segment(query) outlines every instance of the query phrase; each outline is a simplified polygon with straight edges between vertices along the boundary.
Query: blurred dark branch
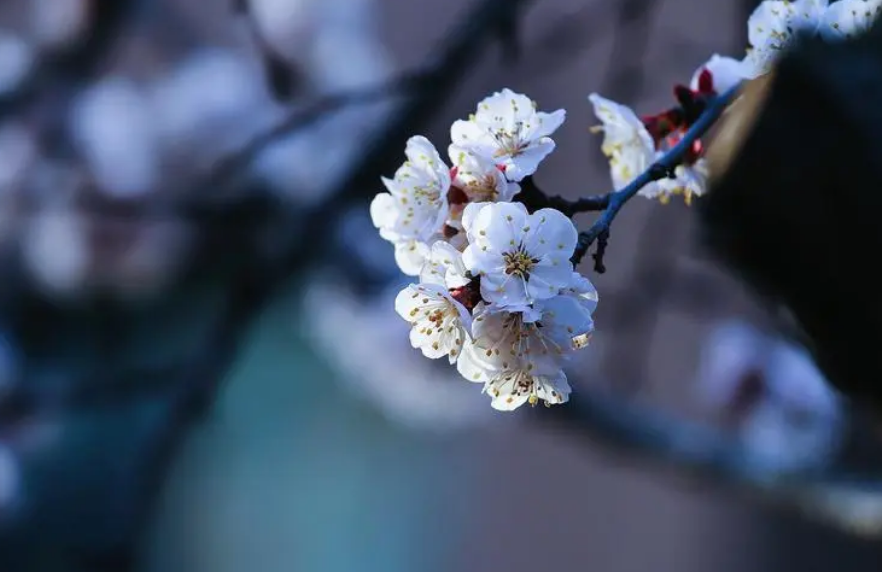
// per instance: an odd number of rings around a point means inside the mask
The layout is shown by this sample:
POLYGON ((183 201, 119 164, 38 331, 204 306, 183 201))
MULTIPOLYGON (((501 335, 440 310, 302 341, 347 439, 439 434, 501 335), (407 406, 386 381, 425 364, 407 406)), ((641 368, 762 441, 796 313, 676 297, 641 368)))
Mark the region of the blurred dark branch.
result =
POLYGON ((251 10, 250 0, 233 0, 233 11, 246 19, 252 36, 261 55, 268 85, 276 100, 283 103, 288 101, 294 96, 299 80, 299 74, 271 43, 262 32, 251 10))
POLYGON ((621 189, 608 194, 608 204, 600 216, 588 230, 580 233, 577 247, 573 257, 574 264, 581 262, 591 246, 597 241, 598 249, 595 258, 595 272, 604 273, 603 256, 613 221, 625 203, 635 196, 642 188, 651 183, 671 176, 675 168, 681 164, 694 143, 711 128, 723 113, 740 89, 740 84, 709 101, 706 109, 683 136, 678 143, 630 183, 621 189))
POLYGON ((882 483, 879 479, 856 475, 852 476, 837 467, 815 472, 791 473, 759 457, 738 440, 707 426, 666 415, 654 408, 641 407, 630 398, 619 398, 585 390, 565 406, 539 412, 544 420, 567 431, 567 435, 578 435, 606 448, 612 455, 625 457, 641 465, 650 464, 655 469, 667 470, 674 476, 733 488, 771 506, 795 511, 809 518, 851 534, 871 539, 882 539, 882 483))
MULTIPOLYGON (((206 189, 214 189, 234 183, 261 153, 273 144, 286 137, 326 119, 332 114, 350 106, 364 105, 387 99, 399 95, 418 94, 434 76, 435 71, 422 69, 403 73, 380 83, 338 93, 324 95, 292 111, 285 119, 263 132, 258 134, 241 148, 232 154, 219 160, 207 176, 196 185, 192 194, 202 199, 206 189)), ((198 209, 205 206, 216 208, 200 202, 193 205, 192 212, 198 216, 198 209)))
POLYGON ((140 5, 140 0, 93 0, 90 12, 90 18, 86 30, 82 32, 78 41, 62 52, 41 54, 34 68, 19 88, 5 95, 0 95, 0 121, 13 117, 24 117, 29 110, 39 107, 47 100, 59 109, 58 115, 66 111, 66 105, 58 106, 59 99, 67 97, 76 92, 78 88, 91 80, 104 64, 117 40, 124 32, 140 5))
MULTIPOLYGON (((204 348, 181 367, 181 387, 175 391, 174 416, 162 427, 156 447, 144 456, 146 481, 142 498, 137 499, 138 513, 145 517, 159 487, 155 486, 165 474, 177 447, 192 424, 200 418, 205 406, 213 401, 231 363, 240 350, 253 322, 270 299, 295 276, 325 253, 316 237, 324 236, 335 216, 350 201, 373 193, 380 176, 396 164, 406 141, 413 133, 422 131, 479 59, 479 54, 495 37, 492 33, 510 10, 526 7, 533 0, 478 0, 459 20, 419 73, 409 75, 407 80, 392 80, 394 85, 410 84, 418 86, 396 112, 391 122, 381 127, 365 141, 365 152, 330 195, 330 199, 304 213, 282 213, 276 223, 285 233, 278 237, 279 244, 272 254, 250 260, 245 268, 237 271, 238 281, 233 284, 223 324, 206 342, 204 348)), ((324 110, 288 120, 220 164, 207 179, 222 187, 234 179, 266 145, 308 121, 322 114, 324 110)), ((389 84, 368 91, 361 97, 369 99, 388 93, 389 84)), ((333 98, 320 107, 335 107, 352 97, 333 98)))
MULTIPOLYGON (((200 181, 153 203, 123 207, 104 205, 113 217, 181 216, 222 229, 235 236, 194 261, 200 270, 189 275, 180 289, 197 289, 204 279, 226 289, 220 320, 195 351, 179 362, 143 369, 117 359, 61 387, 20 386, 8 401, 11 414, 25 416, 50 404, 60 410, 118 410, 124 403, 161 403, 166 414, 138 438, 136 466, 126 470, 125 480, 132 488, 114 508, 98 507, 95 512, 122 510, 128 517, 117 537, 127 539, 109 548, 97 549, 113 562, 130 563, 117 569, 128 569, 134 562, 133 555, 179 445, 212 404, 259 315, 270 300, 316 262, 323 260, 334 241, 327 239, 339 215, 351 201, 362 201, 376 192, 380 176, 397 166, 407 138, 426 128, 480 59, 481 52, 499 38, 502 29, 510 25, 508 11, 526 8, 532 0, 476 0, 418 70, 353 92, 325 96, 306 106, 294 109, 285 120, 221 161, 200 181), (393 116, 363 140, 363 152, 324 202, 314 207, 294 208, 248 176, 252 161, 272 143, 347 106, 372 102, 397 94, 402 97, 393 116)), ((48 315, 58 320, 81 320, 83 315, 60 308, 22 285, 17 298, 9 304, 16 323, 39 341, 42 328, 30 318, 48 315)))

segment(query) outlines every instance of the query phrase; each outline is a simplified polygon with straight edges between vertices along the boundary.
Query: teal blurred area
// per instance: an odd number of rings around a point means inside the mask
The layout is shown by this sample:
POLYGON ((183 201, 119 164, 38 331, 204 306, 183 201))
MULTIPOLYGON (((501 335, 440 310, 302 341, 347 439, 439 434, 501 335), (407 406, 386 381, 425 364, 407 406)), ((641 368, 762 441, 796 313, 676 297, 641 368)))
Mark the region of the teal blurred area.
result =
POLYGON ((314 354, 298 326, 296 299, 287 296, 273 304, 258 323, 210 415, 192 432, 173 467, 145 551, 143 572, 352 571, 408 572, 457 569, 457 546, 469 531, 467 510, 474 494, 475 456, 467 441, 392 425, 366 403, 342 391, 333 367, 314 354))

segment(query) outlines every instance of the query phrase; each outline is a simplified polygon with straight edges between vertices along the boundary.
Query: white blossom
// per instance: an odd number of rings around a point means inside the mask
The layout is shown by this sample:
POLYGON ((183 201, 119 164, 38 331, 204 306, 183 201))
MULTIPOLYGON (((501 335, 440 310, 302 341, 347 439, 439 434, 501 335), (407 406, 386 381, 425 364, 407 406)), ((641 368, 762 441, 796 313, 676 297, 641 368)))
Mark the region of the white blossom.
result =
POLYGON ((411 324, 410 340, 413 347, 421 350, 426 357, 434 360, 447 355, 450 363, 455 363, 467 340, 471 319, 469 313, 460 303, 453 299, 445 287, 435 284, 411 284, 399 293, 395 302, 396 312, 411 324))
POLYGON ((572 265, 570 261, 577 242, 577 231, 572 221, 560 212, 553 209, 541 209, 530 215, 522 203, 474 203, 467 206, 462 219, 469 243, 463 254, 464 266, 476 276, 480 276, 482 299, 500 308, 523 310, 535 302, 555 296, 570 284, 572 277, 572 265))
POLYGON ((556 144, 550 137, 565 120, 565 111, 561 109, 550 113, 537 111, 536 104, 526 96, 506 88, 487 97, 478 104, 476 112, 467 120, 456 120, 451 129, 451 141, 459 147, 470 149, 477 154, 494 160, 504 171, 508 180, 519 181, 535 172, 540 162, 554 150, 556 144))
POLYGON ((371 216, 382 237, 395 245, 396 261, 404 274, 415 276, 419 274, 429 250, 429 246, 439 234, 448 215, 447 193, 450 187, 450 173, 434 146, 423 136, 414 136, 408 142, 406 148, 407 161, 398 169, 392 179, 382 178, 389 192, 377 194, 371 205, 371 216))
POLYGON ((493 397, 492 406, 497 409, 513 409, 527 402, 534 404, 539 400, 551 404, 562 403, 567 400, 570 390, 560 364, 575 351, 584 347, 584 340, 591 336, 594 328, 591 306, 576 296, 566 294, 538 303, 538 319, 529 322, 521 312, 496 311, 493 307, 482 303, 477 306, 472 324, 472 337, 467 343, 457 364, 458 371, 469 381, 485 383, 484 390, 493 397))
POLYGON ((841 0, 830 5, 824 14, 819 29, 822 38, 828 41, 833 41, 850 38, 867 30, 872 24, 882 11, 882 0, 841 0))
POLYGON ((460 288, 471 282, 471 278, 462 260, 462 254, 453 246, 447 242, 437 241, 432 246, 426 261, 420 273, 420 282, 426 284, 435 284, 449 289, 460 288))
POLYGON ((534 405, 540 401, 544 402, 547 406, 566 403, 572 390, 562 369, 552 373, 531 373, 524 370, 517 370, 512 372, 501 373, 490 380, 486 385, 484 391, 491 396, 491 408, 502 411, 510 411, 526 403, 534 405))
POLYGON ((471 149, 455 145, 450 145, 448 152, 453 168, 453 177, 452 186, 463 191, 468 202, 509 202, 520 190, 520 184, 508 181, 505 175, 492 159, 477 153, 471 149))
MULTIPOLYGON (((609 158, 611 176, 614 188, 619 191, 647 169, 668 150, 666 146, 658 147, 642 121, 630 108, 592 93, 588 98, 594 106, 595 114, 603 122, 599 128, 604 134, 601 150, 609 158)), ((664 179, 647 184, 638 191, 638 195, 651 199, 656 198, 663 202, 667 202, 671 195, 682 194, 688 204, 692 197, 704 194, 708 175, 705 162, 700 158, 694 165, 680 165, 675 168, 673 178, 664 179)), ((723 63, 712 59, 713 65, 721 64, 728 67, 729 62, 723 63)), ((725 82, 731 81, 731 76, 721 75, 725 82)))
POLYGON ((697 374, 697 389, 704 404, 720 415, 737 434, 749 454, 745 464, 761 466, 765 471, 800 471, 819 467, 830 461, 842 442, 844 421, 843 403, 816 366, 807 352, 785 340, 764 335, 749 324, 739 321, 728 321, 719 325, 711 332, 702 351, 697 374))
MULTIPOLYGON (((614 189, 618 190, 630 183, 636 177, 651 166, 656 156, 655 144, 652 137, 639 117, 628 107, 602 97, 594 92, 588 98, 593 105, 595 114, 603 124, 595 129, 604 133, 601 151, 609 159, 611 176, 614 189)), ((660 193, 656 183, 650 183, 637 193, 652 199, 660 193)))

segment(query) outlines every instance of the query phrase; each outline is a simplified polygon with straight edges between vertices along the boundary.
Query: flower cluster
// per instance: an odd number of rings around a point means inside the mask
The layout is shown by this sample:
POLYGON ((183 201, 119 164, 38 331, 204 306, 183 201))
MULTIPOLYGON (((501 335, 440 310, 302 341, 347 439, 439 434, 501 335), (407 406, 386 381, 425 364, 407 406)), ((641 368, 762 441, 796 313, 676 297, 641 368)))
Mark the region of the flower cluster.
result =
MULTIPOLYGON (((571 220, 558 210, 544 208, 533 212, 515 199, 525 178, 532 175, 556 145, 550 137, 565 120, 565 112, 541 113, 529 98, 505 88, 480 102, 471 118, 453 123, 447 163, 428 139, 413 136, 406 145, 407 160, 390 179, 382 179, 388 191, 377 195, 371 205, 371 216, 382 237, 394 245, 396 263, 405 274, 419 277, 419 283, 408 286, 396 299, 396 311, 412 325, 410 342, 432 360, 446 356, 464 378, 483 384, 496 409, 513 409, 527 402, 563 403, 571 392, 560 366, 570 353, 585 346, 592 333, 597 294, 590 282, 572 269, 579 235, 571 220)), ((600 122, 593 130, 603 134, 601 150, 609 160, 613 188, 618 192, 649 170, 653 181, 618 196, 640 195, 666 202, 674 195, 682 195, 686 203, 705 193, 709 175, 701 139, 689 131, 722 93, 729 93, 741 83, 764 74, 797 32, 804 30, 830 41, 848 38, 868 28, 882 9, 882 0, 764 0, 748 18, 750 48, 741 60, 715 54, 694 72, 689 84, 674 87, 677 105, 659 113, 642 117, 626 106, 593 93, 588 97, 600 122), (677 166, 660 178, 653 166, 677 145, 677 166)), ((586 250, 582 243, 576 259, 586 250)))
MULTIPOLYGON (((588 97, 601 124, 593 129, 604 134, 601 150, 609 160, 612 181, 615 189, 622 189, 674 146, 703 111, 710 99, 738 84, 744 77, 740 64, 734 60, 716 54, 695 72, 689 86, 678 85, 673 89, 680 105, 655 115, 640 117, 630 108, 594 93, 588 97)), ((685 202, 690 205, 693 196, 700 196, 705 193, 708 174, 701 141, 697 139, 681 165, 677 166, 671 177, 652 182, 641 189, 638 194, 647 198, 656 198, 665 203, 674 195, 683 195, 685 202)))
MULTIPOLYGON (((676 85, 674 92, 680 105, 655 115, 640 117, 627 107, 592 93, 589 98, 601 124, 594 129, 604 133, 602 151, 608 157, 613 185, 617 190, 628 184, 675 144, 702 112, 709 99, 732 88, 740 82, 758 77, 768 72, 781 51, 789 45, 798 32, 816 34, 828 42, 849 38, 867 29, 882 11, 882 0, 841 0, 831 3, 827 0, 764 0, 754 11, 748 21, 749 46, 742 60, 715 54, 695 72, 689 86, 676 85)), ((709 173, 704 159, 701 141, 696 141, 683 163, 676 168, 673 176, 648 184, 639 191, 639 195, 667 202, 672 195, 682 194, 687 204, 705 192, 709 173)))
POLYGON ((576 351, 586 346, 594 329, 592 317, 598 298, 591 281, 575 272, 571 261, 577 242, 577 231, 571 219, 555 209, 541 209, 531 212, 521 202, 513 202, 525 177, 532 175, 556 145, 550 137, 564 121, 565 112, 542 113, 528 97, 505 89, 483 100, 469 119, 456 121, 451 128, 450 167, 425 137, 411 137, 405 151, 407 159, 391 179, 383 179, 388 192, 377 195, 371 205, 371 216, 382 237, 394 245, 396 260, 403 273, 419 277, 419 282, 406 287, 395 299, 396 312, 412 325, 410 343, 431 359, 446 357, 466 380, 482 384, 495 409, 512 410, 526 403, 560 404, 568 400, 570 389, 561 365, 576 351))
POLYGON ((798 32, 818 35, 826 41, 834 41, 852 37, 868 28, 882 11, 882 0, 841 0, 831 3, 827 0, 764 0, 754 11, 748 21, 748 38, 750 46, 742 63, 744 75, 750 79, 768 72, 781 51, 787 48, 798 32))

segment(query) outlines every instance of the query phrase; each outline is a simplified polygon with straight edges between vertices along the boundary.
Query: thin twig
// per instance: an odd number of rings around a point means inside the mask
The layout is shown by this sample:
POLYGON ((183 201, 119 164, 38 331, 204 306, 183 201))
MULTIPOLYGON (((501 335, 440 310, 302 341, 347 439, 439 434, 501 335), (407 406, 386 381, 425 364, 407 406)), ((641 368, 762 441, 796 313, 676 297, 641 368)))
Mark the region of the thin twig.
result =
POLYGON ((213 189, 234 180, 245 169, 267 148, 281 139, 326 119, 332 114, 350 106, 374 103, 396 95, 408 95, 421 90, 428 79, 432 77, 433 70, 429 68, 422 68, 415 70, 410 70, 387 80, 371 85, 322 96, 294 110, 284 119, 267 130, 258 134, 236 152, 216 163, 207 176, 195 186, 199 189, 213 189))
POLYGON ((530 212, 545 208, 551 208, 559 211, 570 217, 578 213, 602 211, 608 206, 611 193, 596 195, 570 200, 558 195, 549 196, 539 188, 532 176, 525 178, 521 183, 521 192, 513 199, 525 205, 530 212))
MULTIPOLYGON (((649 184, 668 177, 683 160, 695 142, 713 126, 740 90, 740 84, 713 99, 708 104, 704 112, 683 136, 678 143, 642 173, 622 189, 610 193, 607 207, 589 229, 580 233, 578 243, 572 259, 575 264, 579 264, 589 250, 590 246, 602 236, 608 236, 613 221, 625 203, 638 194, 640 190, 649 184)), ((603 273, 602 253, 600 259, 595 261, 595 270, 603 273)))

